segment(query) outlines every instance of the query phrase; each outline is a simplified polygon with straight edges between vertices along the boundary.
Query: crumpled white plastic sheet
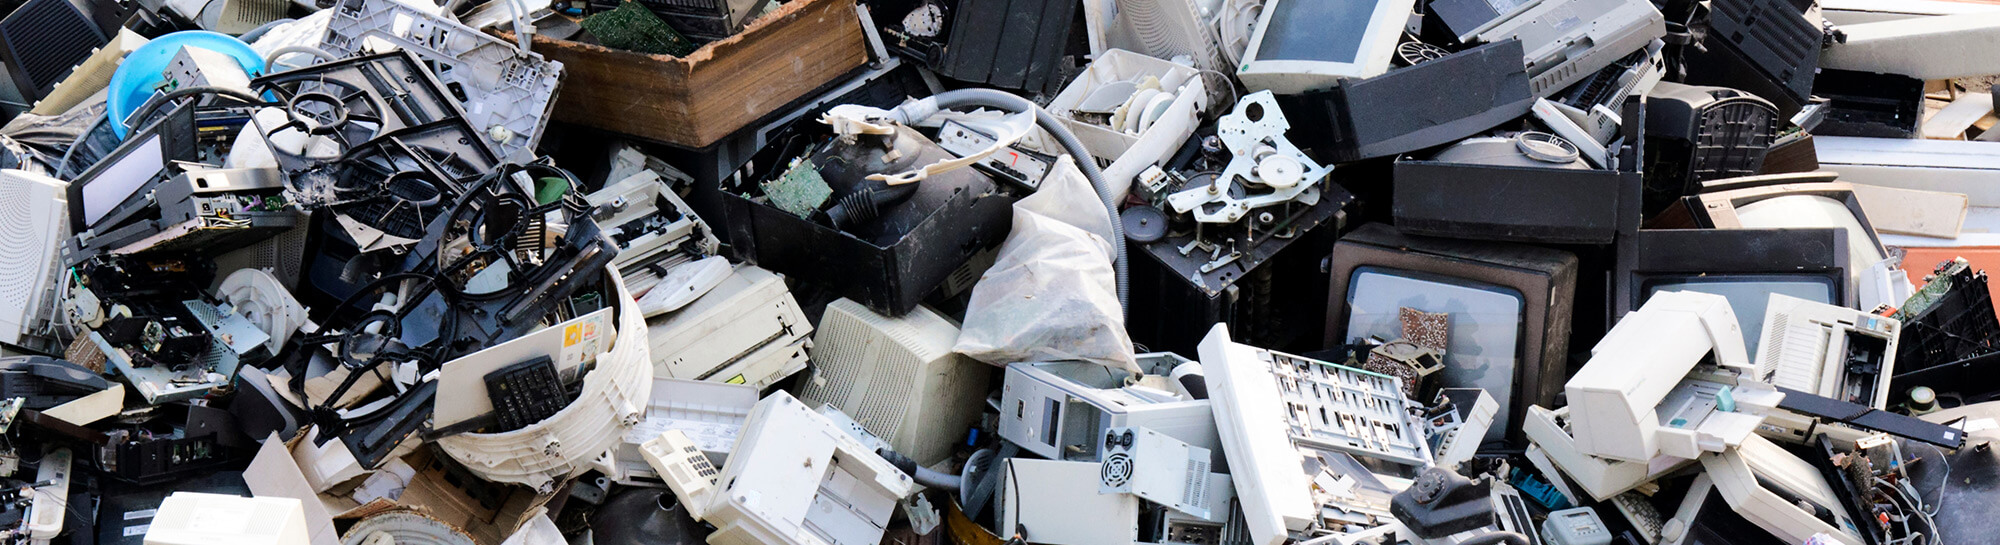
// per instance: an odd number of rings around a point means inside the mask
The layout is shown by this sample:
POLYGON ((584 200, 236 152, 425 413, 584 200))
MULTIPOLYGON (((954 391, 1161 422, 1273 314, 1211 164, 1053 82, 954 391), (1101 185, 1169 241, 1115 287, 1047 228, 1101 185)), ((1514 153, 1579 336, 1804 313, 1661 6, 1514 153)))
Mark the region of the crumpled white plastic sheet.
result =
POLYGON ((1070 156, 1061 156, 1036 193, 1015 203, 1012 230, 999 250, 995 262, 973 288, 965 320, 954 351, 994 365, 1026 361, 1087 361, 1140 373, 1116 292, 1111 247, 1112 226, 1100 200, 1070 156))

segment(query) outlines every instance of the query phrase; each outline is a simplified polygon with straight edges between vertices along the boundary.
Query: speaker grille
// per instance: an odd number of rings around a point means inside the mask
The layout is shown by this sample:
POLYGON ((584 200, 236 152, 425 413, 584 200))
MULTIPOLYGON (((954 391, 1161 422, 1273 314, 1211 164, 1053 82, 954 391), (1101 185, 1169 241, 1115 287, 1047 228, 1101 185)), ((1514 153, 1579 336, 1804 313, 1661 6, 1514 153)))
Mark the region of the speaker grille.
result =
POLYGON ((10 305, 27 305, 38 278, 34 271, 45 264, 40 261, 36 247, 40 237, 36 236, 28 186, 24 184, 8 183, 0 186, 0 300, 10 305))
POLYGON ((66 0, 30 0, 0 23, 0 40, 3 40, 15 69, 20 70, 31 88, 21 90, 24 95, 39 98, 70 72, 73 67, 87 58, 92 50, 106 43, 87 16, 66 0))

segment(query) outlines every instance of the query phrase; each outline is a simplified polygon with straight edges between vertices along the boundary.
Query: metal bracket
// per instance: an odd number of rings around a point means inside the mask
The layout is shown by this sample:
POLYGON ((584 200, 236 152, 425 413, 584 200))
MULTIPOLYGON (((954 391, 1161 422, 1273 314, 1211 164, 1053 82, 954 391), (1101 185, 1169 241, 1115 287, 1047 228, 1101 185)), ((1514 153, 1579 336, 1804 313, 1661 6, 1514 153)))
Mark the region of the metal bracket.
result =
POLYGON ((1240 220, 1252 210, 1294 201, 1316 205, 1319 195, 1317 183, 1332 171, 1332 166, 1320 166, 1285 138, 1289 125, 1271 92, 1264 91, 1243 97, 1232 112, 1219 120, 1218 135, 1232 155, 1232 159, 1212 185, 1186 188, 1166 198, 1176 213, 1192 213, 1198 223, 1233 223, 1240 220), (1242 197, 1232 196, 1232 191, 1239 182, 1246 194, 1242 197), (1261 193, 1247 193, 1250 189, 1269 190, 1261 193), (1220 202, 1220 207, 1207 206, 1220 202))

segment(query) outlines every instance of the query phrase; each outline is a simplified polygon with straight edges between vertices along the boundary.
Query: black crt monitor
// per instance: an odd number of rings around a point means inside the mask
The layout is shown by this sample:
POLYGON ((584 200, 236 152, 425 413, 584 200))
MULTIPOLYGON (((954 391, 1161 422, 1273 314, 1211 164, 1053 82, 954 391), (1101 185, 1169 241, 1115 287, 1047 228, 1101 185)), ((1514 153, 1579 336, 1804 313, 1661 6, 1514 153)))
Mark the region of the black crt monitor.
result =
POLYGON ((1448 314, 1444 370, 1439 375, 1442 387, 1484 389, 1503 407, 1483 442, 1517 444, 1523 439, 1519 428, 1529 405, 1552 407, 1566 375, 1567 352, 1578 260, 1568 252, 1532 246, 1407 236, 1386 225, 1370 224, 1357 229, 1336 243, 1333 251, 1325 345, 1350 344, 1373 337, 1389 341, 1401 337, 1400 309, 1448 314))
POLYGON ((172 176, 170 167, 174 161, 192 161, 197 160, 196 107, 188 104, 176 107, 158 122, 129 134, 118 147, 76 177, 66 190, 72 233, 80 234, 97 227, 115 227, 149 204, 141 196, 152 186, 172 176))
POLYGON ((1754 355, 1769 294, 1780 293, 1813 301, 1852 307, 1854 298, 1847 283, 1847 232, 1837 228, 1787 229, 1641 229, 1622 238, 1618 244, 1617 268, 1612 281, 1612 301, 1606 327, 1644 303, 1654 293, 1665 291, 1692 291, 1719 295, 1728 299, 1745 334, 1745 348, 1754 355))

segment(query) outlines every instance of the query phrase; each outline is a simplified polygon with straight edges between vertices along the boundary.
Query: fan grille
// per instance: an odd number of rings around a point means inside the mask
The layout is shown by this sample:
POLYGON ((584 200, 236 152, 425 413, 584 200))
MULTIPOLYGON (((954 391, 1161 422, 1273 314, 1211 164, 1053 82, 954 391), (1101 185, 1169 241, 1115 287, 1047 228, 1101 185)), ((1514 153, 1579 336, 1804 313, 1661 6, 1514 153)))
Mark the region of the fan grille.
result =
POLYGON ((1128 485, 1133 475, 1133 461, 1129 453, 1123 452, 1115 452, 1107 455, 1101 466, 1101 484, 1106 487, 1123 487, 1128 485))

